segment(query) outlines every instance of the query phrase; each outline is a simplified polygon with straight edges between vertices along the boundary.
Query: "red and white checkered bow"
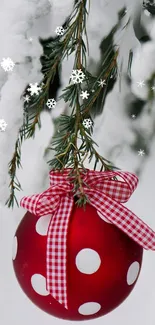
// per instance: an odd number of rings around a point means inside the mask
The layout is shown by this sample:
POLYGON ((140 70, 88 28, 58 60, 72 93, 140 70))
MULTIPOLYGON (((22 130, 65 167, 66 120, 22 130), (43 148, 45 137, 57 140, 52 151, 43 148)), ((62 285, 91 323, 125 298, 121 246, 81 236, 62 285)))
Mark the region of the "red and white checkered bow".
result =
MULTIPOLYGON (((50 188, 43 192, 43 193, 22 198, 20 205, 36 215, 41 216, 49 214, 53 214, 48 231, 47 238, 47 289, 53 297, 67 309, 68 309, 67 291, 67 237, 70 218, 74 202, 73 193, 73 184, 68 179, 68 175, 71 169, 66 169, 63 173, 58 171, 50 171, 50 188)), ((112 223, 145 249, 155 250, 155 232, 126 207, 121 204, 121 202, 127 202, 137 185, 138 179, 136 175, 128 172, 112 171, 101 172, 89 170, 85 173, 81 174, 83 180, 88 186, 84 186, 84 190, 91 204, 112 223), (116 176, 124 180, 113 180, 114 176, 116 176)))

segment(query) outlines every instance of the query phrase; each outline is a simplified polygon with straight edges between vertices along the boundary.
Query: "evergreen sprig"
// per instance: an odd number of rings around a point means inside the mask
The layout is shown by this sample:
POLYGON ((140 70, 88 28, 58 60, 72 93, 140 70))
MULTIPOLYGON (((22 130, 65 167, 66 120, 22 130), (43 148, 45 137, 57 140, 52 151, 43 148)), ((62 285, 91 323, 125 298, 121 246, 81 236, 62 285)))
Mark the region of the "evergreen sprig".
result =
POLYGON ((16 142, 15 145, 15 151, 11 161, 10 162, 8 168, 9 166, 9 174, 11 179, 10 182, 9 186, 11 190, 10 191, 10 195, 6 203, 9 206, 7 207, 12 207, 14 206, 14 202, 15 200, 18 207, 19 205, 15 194, 15 190, 19 190, 18 191, 22 190, 21 184, 16 176, 16 169, 22 167, 21 164, 20 160, 21 152, 21 137, 19 137, 16 142))
MULTIPOLYGON (((89 109, 93 104, 101 90, 102 86, 98 89, 88 103, 84 105, 80 105, 80 99, 79 97, 82 90, 81 82, 71 85, 70 85, 64 90, 64 94, 61 96, 72 108, 72 113, 69 118, 62 116, 60 122, 61 129, 59 129, 61 136, 59 135, 55 137, 52 149, 56 152, 55 157, 49 163, 52 169, 58 169, 71 168, 71 172, 69 175, 72 179, 74 186, 73 190, 74 196, 78 196, 77 205, 84 205, 88 200, 84 190, 85 185, 81 176, 81 169, 84 170, 84 160, 88 157, 89 162, 95 157, 94 169, 96 169, 98 163, 101 162, 101 170, 109 170, 115 167, 110 164, 105 163, 105 159, 98 154, 94 147, 95 143, 91 136, 91 131, 82 125, 85 118, 92 120, 89 114, 89 109), (80 146, 78 140, 82 141, 80 146)), ((113 67, 116 63, 117 54, 110 63, 107 71, 102 71, 97 78, 93 78, 83 65, 85 51, 87 50, 83 38, 83 31, 86 33, 85 25, 83 25, 83 20, 85 23, 87 12, 85 9, 84 2, 81 1, 81 6, 79 12, 79 22, 77 28, 77 32, 78 44, 75 53, 74 68, 77 71, 84 70, 87 82, 91 79, 95 79, 93 86, 95 87, 99 78, 104 76, 107 79, 113 67), (82 20, 83 15, 84 19, 82 20)))
MULTIPOLYGON (((20 129, 18 138, 15 145, 15 152, 13 157, 9 164, 9 172, 11 179, 10 185, 11 193, 10 197, 5 204, 13 207, 14 201, 18 202, 15 196, 15 189, 20 190, 21 186, 19 182, 16 178, 16 170, 20 165, 21 144, 23 140, 34 136, 37 124, 40 128, 40 114, 45 108, 49 93, 50 86, 54 79, 57 69, 60 71, 62 60, 73 52, 75 57, 73 69, 84 73, 85 78, 83 83, 78 83, 72 84, 70 79, 69 85, 65 88, 62 94, 59 98, 64 100, 72 110, 70 116, 65 115, 61 115, 58 122, 59 126, 59 133, 57 132, 53 138, 52 147, 48 149, 54 150, 55 154, 54 158, 48 162, 52 169, 62 170, 65 168, 71 168, 70 176, 74 186, 74 195, 78 197, 77 204, 81 205, 85 204, 88 200, 84 192, 84 185, 81 175, 81 171, 85 169, 84 163, 87 157, 89 163, 94 158, 94 170, 99 163, 102 170, 120 169, 111 164, 111 162, 102 157, 95 148, 96 144, 92 138, 93 127, 93 123, 90 112, 92 107, 102 90, 105 92, 107 87, 108 81, 112 73, 117 70, 117 64, 118 48, 113 47, 113 53, 108 61, 109 51, 106 55, 106 65, 103 64, 100 72, 97 76, 93 76, 87 69, 86 51, 88 53, 88 39, 86 29, 86 21, 88 13, 86 7, 88 0, 82 0, 77 2, 72 13, 66 22, 65 27, 65 31, 63 35, 57 37, 46 45, 46 50, 48 47, 48 52, 41 57, 42 69, 44 77, 40 85, 42 85, 42 91, 37 95, 33 95, 29 104, 25 103, 24 108, 26 115, 22 126, 20 129), (89 98, 82 101, 80 97, 81 93, 86 88, 90 94, 89 98), (84 119, 88 119, 92 122, 92 126, 88 129, 84 124, 84 119), (99 80, 105 80, 107 85, 103 88, 99 84, 99 80), (30 108, 33 111, 30 113, 30 108)), ((28 89, 26 89, 24 94, 28 94, 28 89)))

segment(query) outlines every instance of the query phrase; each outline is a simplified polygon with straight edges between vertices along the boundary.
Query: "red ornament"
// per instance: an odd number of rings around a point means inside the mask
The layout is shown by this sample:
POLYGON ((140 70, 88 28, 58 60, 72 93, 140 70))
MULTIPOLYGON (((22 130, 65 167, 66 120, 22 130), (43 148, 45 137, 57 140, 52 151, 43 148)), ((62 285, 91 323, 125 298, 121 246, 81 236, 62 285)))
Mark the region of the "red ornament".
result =
POLYGON ((142 262, 143 248, 130 238, 126 234, 111 223, 98 211, 92 205, 86 204, 85 211, 82 207, 78 207, 74 204, 70 220, 67 242, 67 281, 68 303, 68 310, 48 293, 46 286, 46 256, 47 234, 48 228, 52 215, 40 216, 39 217, 29 212, 26 213, 17 230, 14 239, 14 250, 13 263, 15 272, 20 285, 27 296, 39 307, 46 312, 54 316, 68 320, 84 320, 96 318, 105 315, 121 304, 125 300, 132 290, 138 278, 142 262))
POLYGON ((57 317, 70 320, 84 320, 103 316, 118 306, 128 296, 136 282, 141 268, 143 248, 155 250, 155 232, 126 207, 120 203, 127 201, 137 186, 138 178, 132 173, 118 171, 99 172, 88 170, 80 173, 83 180, 83 188, 88 198, 90 203, 85 206, 85 210, 74 205, 73 190, 73 184, 68 179, 69 169, 62 172, 50 171, 50 188, 42 193, 23 198, 20 204, 28 210, 17 230, 14 243, 14 268, 19 282, 24 291, 33 302, 45 311, 57 317), (117 180, 116 176, 124 180, 117 180))

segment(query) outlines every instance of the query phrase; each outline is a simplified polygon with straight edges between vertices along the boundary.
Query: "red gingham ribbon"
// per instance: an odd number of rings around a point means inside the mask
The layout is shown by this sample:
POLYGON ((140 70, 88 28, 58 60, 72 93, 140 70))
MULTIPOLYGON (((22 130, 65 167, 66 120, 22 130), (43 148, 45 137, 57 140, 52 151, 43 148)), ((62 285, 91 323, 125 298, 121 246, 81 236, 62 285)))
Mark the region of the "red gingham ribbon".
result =
MULTIPOLYGON (((38 216, 50 214, 53 214, 48 231, 47 238, 47 289, 53 297, 67 309, 68 309, 67 291, 67 237, 70 218, 74 202, 73 193, 73 185, 67 178, 70 169, 66 169, 64 172, 52 171, 50 173, 50 188, 43 192, 43 193, 22 198, 20 205, 28 210, 32 213, 38 216)), ((90 170, 86 170, 86 173, 81 174, 82 179, 87 186, 84 186, 84 190, 91 204, 112 223, 145 249, 155 250, 155 232, 140 219, 131 211, 126 207, 120 204, 127 201, 137 186, 138 180, 137 176, 129 172, 111 171, 101 172, 90 170), (115 180, 114 177, 121 178, 121 180, 115 180)))

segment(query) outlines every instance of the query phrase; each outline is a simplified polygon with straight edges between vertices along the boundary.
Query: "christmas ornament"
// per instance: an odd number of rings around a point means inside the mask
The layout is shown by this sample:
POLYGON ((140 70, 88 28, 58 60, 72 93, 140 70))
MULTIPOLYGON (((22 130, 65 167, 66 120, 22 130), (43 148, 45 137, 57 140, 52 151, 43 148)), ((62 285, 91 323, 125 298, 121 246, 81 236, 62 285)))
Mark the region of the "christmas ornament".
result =
POLYGON ((82 177, 86 185, 84 189, 90 203, 81 208, 75 204, 73 196, 73 185, 68 179, 69 169, 62 172, 50 171, 50 188, 42 193, 28 197, 24 197, 21 201, 21 205, 29 210, 18 227, 14 239, 13 262, 15 272, 18 280, 24 292, 36 305, 46 312, 57 317, 70 320, 86 320, 103 316, 121 304, 131 292, 138 278, 142 261, 143 249, 155 249, 155 233, 142 221, 127 208, 120 204, 127 201, 137 186, 138 179, 134 174, 126 172, 100 172, 89 170, 81 172, 82 177))

